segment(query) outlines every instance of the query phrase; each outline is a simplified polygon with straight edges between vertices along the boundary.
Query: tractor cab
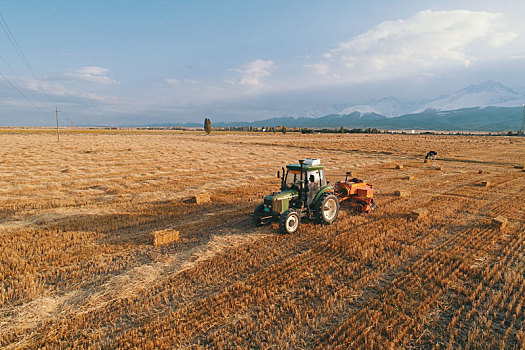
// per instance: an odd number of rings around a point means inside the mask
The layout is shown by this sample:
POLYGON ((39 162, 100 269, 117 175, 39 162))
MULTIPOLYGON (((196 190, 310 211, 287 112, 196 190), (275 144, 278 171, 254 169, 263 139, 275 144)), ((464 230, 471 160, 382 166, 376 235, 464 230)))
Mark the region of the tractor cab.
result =
POLYGON ((281 178, 281 190, 283 191, 293 189, 304 193, 303 194, 306 198, 306 203, 307 205, 311 204, 319 190, 327 186, 324 170, 325 167, 321 165, 319 159, 305 159, 303 164, 290 164, 286 165, 286 171, 283 167, 283 175, 281 178))

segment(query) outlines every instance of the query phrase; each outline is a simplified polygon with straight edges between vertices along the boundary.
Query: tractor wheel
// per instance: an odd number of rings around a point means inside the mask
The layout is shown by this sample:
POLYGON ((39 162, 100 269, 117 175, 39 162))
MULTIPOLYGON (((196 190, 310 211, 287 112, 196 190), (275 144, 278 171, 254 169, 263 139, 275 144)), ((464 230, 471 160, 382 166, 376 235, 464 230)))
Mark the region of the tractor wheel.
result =
POLYGON ((314 209, 315 219, 318 224, 330 224, 336 220, 338 215, 339 209, 339 201, 337 197, 332 193, 328 192, 323 194, 322 194, 315 204, 314 209))
POLYGON ((281 234, 287 234, 285 233, 291 234, 295 233, 299 229, 300 223, 300 217, 298 212, 292 209, 287 209, 281 216, 279 222, 279 230, 281 234))

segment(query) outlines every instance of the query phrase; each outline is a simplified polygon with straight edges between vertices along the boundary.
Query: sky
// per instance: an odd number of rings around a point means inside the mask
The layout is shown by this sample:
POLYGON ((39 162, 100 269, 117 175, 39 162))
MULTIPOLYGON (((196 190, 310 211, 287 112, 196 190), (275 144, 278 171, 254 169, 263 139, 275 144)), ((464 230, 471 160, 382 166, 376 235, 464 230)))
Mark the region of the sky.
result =
POLYGON ((60 110, 61 125, 69 118, 71 125, 143 125, 165 123, 202 123, 205 116, 213 121, 248 121, 283 116, 320 115, 334 106, 368 101, 388 96, 406 100, 426 99, 456 91, 468 85, 493 80, 525 92, 525 0, 434 1, 418 0, 385 1, 337 0, 323 2, 314 0, 255 1, 110 1, 29 1, 3 1, 0 12, 0 126, 52 126, 55 122, 55 107, 60 110))

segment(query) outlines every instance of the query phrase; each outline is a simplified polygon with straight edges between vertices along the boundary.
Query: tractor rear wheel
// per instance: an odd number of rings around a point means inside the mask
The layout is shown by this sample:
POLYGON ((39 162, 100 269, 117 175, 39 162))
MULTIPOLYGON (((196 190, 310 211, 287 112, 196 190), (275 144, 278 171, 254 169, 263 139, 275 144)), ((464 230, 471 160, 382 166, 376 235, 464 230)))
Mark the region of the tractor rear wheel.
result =
POLYGON ((285 233, 291 234, 295 233, 299 229, 300 223, 300 216, 298 212, 292 209, 287 209, 281 216, 279 222, 279 230, 281 234, 287 234, 285 233))
POLYGON ((339 210, 339 201, 337 197, 332 193, 328 192, 323 194, 322 194, 315 204, 314 209, 315 219, 318 224, 330 224, 334 222, 337 218, 339 210))

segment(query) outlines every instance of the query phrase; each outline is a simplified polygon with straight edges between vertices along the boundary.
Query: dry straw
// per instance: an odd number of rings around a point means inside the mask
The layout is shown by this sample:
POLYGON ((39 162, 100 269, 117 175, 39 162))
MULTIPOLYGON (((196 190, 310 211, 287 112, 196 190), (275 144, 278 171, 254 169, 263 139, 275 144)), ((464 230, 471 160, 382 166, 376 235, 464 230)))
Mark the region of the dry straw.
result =
POLYGON ((427 216, 428 214, 428 210, 423 208, 419 208, 414 210, 410 213, 410 218, 414 219, 415 220, 423 218, 427 216))
POLYGON ((502 216, 498 216, 492 219, 492 226, 498 229, 504 229, 506 226, 508 222, 508 219, 502 216))
POLYGON ((211 199, 209 194, 207 193, 202 193, 195 195, 193 198, 193 202, 195 202, 197 204, 206 204, 211 203, 211 199))
POLYGON ((411 193, 410 191, 404 190, 396 190, 395 192, 394 190, 394 195, 400 197, 406 197, 410 195, 411 193))
POLYGON ((156 246, 162 245, 178 241, 179 239, 179 231, 171 229, 166 229, 162 230, 151 232, 151 236, 150 236, 152 244, 156 246))

